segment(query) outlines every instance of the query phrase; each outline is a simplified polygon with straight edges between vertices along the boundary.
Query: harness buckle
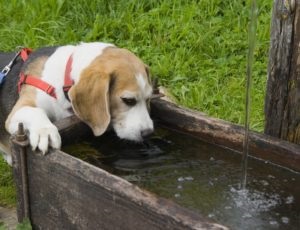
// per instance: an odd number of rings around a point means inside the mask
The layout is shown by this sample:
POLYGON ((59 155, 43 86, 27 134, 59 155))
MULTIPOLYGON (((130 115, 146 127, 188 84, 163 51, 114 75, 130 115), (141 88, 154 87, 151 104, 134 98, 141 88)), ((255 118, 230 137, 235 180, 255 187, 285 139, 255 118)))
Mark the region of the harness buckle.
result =
POLYGON ((0 73, 0 85, 4 82, 5 78, 10 71, 11 70, 12 62, 9 63, 9 64, 4 67, 0 73))
POLYGON ((2 84, 5 79, 5 78, 9 72, 10 72, 11 68, 20 54, 21 52, 22 51, 18 51, 9 63, 9 64, 4 67, 0 73, 0 85, 2 84))
POLYGON ((55 92, 55 88, 53 86, 49 85, 49 86, 45 91, 46 93, 50 95, 56 99, 57 98, 55 92))
POLYGON ((1 74, 5 74, 5 77, 11 69, 11 65, 6 65, 8 66, 5 66, 1 72, 3 73, 1 74))
POLYGON ((8 65, 4 67, 0 73, 0 85, 4 82, 5 78, 11 69, 11 66, 10 68, 11 65, 8 65))

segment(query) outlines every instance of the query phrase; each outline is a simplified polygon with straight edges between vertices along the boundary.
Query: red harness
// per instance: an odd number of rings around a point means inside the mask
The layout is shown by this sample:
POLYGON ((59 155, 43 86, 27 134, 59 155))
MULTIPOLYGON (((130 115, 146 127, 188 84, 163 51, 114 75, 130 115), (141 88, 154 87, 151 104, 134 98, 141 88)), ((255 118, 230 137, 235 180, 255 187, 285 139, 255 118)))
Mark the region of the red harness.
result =
MULTIPOLYGON (((21 72, 20 74, 20 78, 18 84, 18 92, 20 92, 21 88, 22 85, 25 84, 33 86, 45 92, 52 97, 57 98, 56 92, 54 87, 46 82, 35 76, 29 75, 25 75, 25 74, 21 72)), ((68 59, 65 71, 64 82, 63 90, 66 97, 68 100, 68 96, 67 94, 69 90, 72 86, 73 85, 73 81, 71 78, 72 63, 73 61, 72 55, 70 55, 69 59, 68 59)), ((21 59, 25 62, 28 58, 32 50, 27 48, 23 48, 20 53, 21 59)))

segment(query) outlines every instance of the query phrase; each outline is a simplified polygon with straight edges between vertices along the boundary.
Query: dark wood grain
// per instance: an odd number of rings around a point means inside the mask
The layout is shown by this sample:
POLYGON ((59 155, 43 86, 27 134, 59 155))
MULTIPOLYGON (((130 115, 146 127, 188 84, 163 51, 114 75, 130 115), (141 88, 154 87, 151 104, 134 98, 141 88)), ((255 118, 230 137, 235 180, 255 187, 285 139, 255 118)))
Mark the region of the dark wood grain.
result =
POLYGON ((300 53, 299 49, 300 37, 300 0, 295 0, 295 10, 292 6, 290 0, 285 1, 279 0, 275 0, 274 3, 273 10, 271 34, 271 42, 269 58, 268 74, 267 89, 265 103, 265 133, 295 143, 300 144, 300 75, 300 53))
POLYGON ((291 69, 289 77, 288 88, 287 104, 285 110, 283 122, 282 126, 281 137, 282 138, 294 143, 300 144, 300 45, 300 1, 297 1, 297 5, 294 13, 293 34, 292 56, 291 59, 291 69))

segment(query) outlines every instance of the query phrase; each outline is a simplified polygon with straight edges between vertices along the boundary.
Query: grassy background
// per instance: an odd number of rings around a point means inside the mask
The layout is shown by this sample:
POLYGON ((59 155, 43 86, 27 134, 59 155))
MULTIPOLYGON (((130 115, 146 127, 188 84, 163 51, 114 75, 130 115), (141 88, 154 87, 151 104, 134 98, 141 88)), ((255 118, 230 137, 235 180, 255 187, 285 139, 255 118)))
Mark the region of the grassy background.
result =
MULTIPOLYGON (((177 99, 180 104, 206 113, 211 116, 242 124, 244 120, 244 109, 246 59, 248 43, 247 34, 250 1, 234 0, 124 0, 115 1, 99 0, 79 0, 75 1, 53 0, 44 1, 38 0, 14 0, 8 1, 0 0, 0 51, 10 51, 21 45, 33 48, 52 45, 60 45, 85 41, 100 41, 111 42, 119 46, 130 49, 143 59, 151 68, 152 74, 159 77, 160 84, 168 88, 177 99)), ((263 109, 267 66, 272 0, 258 1, 259 9, 257 39, 253 77, 251 128, 259 131, 263 129, 264 119, 263 109)), ((0 203, 11 203, 10 198, 2 199, 7 182, 3 173, 9 171, 4 164, 0 162, 0 198, 0 203)), ((8 191, 11 186, 8 182, 8 191)))
POLYGON ((15 205, 16 199, 15 197, 16 195, 15 189, 12 177, 11 169, 10 168, 2 158, 1 156, 0 159, 0 205, 11 206, 15 205))

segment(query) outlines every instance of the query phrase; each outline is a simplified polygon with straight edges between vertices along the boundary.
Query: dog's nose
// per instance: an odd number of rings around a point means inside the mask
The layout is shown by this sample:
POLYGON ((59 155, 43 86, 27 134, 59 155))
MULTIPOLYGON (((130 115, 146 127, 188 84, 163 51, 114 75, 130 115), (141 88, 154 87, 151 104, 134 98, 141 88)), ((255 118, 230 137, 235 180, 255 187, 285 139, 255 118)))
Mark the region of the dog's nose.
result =
POLYGON ((153 129, 145 129, 141 131, 141 135, 143 138, 147 138, 148 137, 153 133, 153 129))

